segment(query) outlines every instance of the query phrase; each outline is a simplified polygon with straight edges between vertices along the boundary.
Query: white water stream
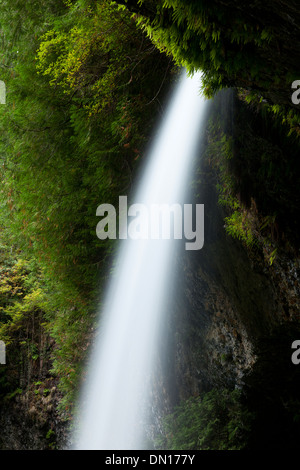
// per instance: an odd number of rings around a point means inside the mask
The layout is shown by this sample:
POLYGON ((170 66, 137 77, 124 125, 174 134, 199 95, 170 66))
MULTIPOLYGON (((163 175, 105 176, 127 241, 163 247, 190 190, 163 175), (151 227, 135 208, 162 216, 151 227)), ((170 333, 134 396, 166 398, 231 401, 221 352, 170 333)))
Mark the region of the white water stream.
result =
MULTIPOLYGON (((144 435, 146 413, 151 385, 151 376, 158 340, 163 335, 162 320, 166 313, 166 303, 174 277, 173 260, 177 245, 176 240, 140 240, 128 239, 121 241, 114 274, 108 287, 104 309, 101 313, 101 327, 92 355, 85 387, 82 391, 78 434, 74 448, 82 450, 89 449, 132 450, 145 448, 144 435)), ((134 202, 146 204, 182 204, 185 190, 191 177, 192 164, 197 148, 202 119, 205 113, 205 100, 199 95, 200 83, 200 76, 187 77, 184 73, 175 89, 159 131, 147 156, 147 163, 134 198, 134 202)))

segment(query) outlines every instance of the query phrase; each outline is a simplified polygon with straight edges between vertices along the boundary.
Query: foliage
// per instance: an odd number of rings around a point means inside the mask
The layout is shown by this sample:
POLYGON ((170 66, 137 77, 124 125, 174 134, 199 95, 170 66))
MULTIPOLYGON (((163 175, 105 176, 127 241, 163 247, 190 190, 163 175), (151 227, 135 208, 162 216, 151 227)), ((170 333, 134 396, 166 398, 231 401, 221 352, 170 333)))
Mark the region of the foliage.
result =
MULTIPOLYGON (((71 11, 74 26, 66 29, 64 24, 60 29, 47 31, 43 38, 37 54, 38 63, 37 68, 43 75, 49 76, 51 85, 60 85, 67 94, 71 95, 75 93, 90 114, 99 113, 103 110, 107 111, 115 109, 115 102, 120 88, 123 88, 126 96, 128 87, 133 79, 133 73, 138 64, 138 61, 143 60, 145 51, 139 50, 137 46, 141 46, 141 36, 132 25, 129 14, 106 2, 98 2, 93 9, 89 6, 85 11, 79 10, 77 5, 71 11)), ((134 75, 137 80, 138 69, 134 75)))
POLYGON ((200 68, 204 71, 205 83, 213 92, 225 83, 224 76, 240 72, 247 78, 245 70, 251 70, 257 74, 259 70, 257 62, 252 55, 245 53, 249 44, 260 46, 271 41, 273 34, 271 28, 265 28, 246 22, 244 17, 238 12, 232 17, 231 7, 223 8, 215 2, 201 2, 173 0, 167 0, 158 4, 155 18, 145 22, 145 27, 157 45, 174 56, 175 60, 192 72, 200 68), (231 27, 227 28, 229 23, 231 27))
POLYGON ((280 249, 290 250, 291 246, 287 244, 287 239, 297 247, 299 243, 297 221, 297 209, 299 202, 299 143, 296 137, 288 134, 287 129, 277 119, 269 119, 269 112, 265 113, 263 108, 250 110, 233 92, 224 90, 216 96, 211 108, 206 137, 205 163, 213 174, 219 195, 219 203, 224 209, 225 228, 228 234, 240 240, 246 247, 251 255, 261 253, 269 265, 273 264, 280 249))
POLYGON ((5 245, 2 240, 1 251, 0 288, 0 339, 6 343, 6 366, 1 371, 2 380, 1 381, 0 393, 12 398, 15 394, 13 390, 19 385, 17 391, 25 389, 35 377, 41 377, 43 365, 49 364, 51 351, 47 326, 46 314, 47 302, 47 291, 42 274, 35 260, 29 260, 22 257, 21 253, 5 245))
POLYGON ((255 2, 249 9, 249 3, 236 0, 224 2, 217 0, 162 0, 158 1, 144 0, 117 0, 136 14, 139 25, 146 31, 158 48, 171 56, 179 66, 184 66, 191 74, 196 70, 203 71, 203 91, 206 96, 211 97, 222 88, 239 87, 248 91, 258 99, 265 99, 270 105, 280 106, 283 120, 290 122, 291 128, 295 127, 299 133, 299 108, 292 105, 290 92, 292 82, 300 77, 299 60, 299 51, 296 46, 298 39, 294 24, 300 16, 295 2, 288 2, 283 9, 281 3, 276 1, 271 7, 262 1, 255 2))
POLYGON ((240 97, 245 100, 246 103, 255 108, 267 114, 270 120, 275 119, 281 123, 287 130, 287 135, 289 136, 295 134, 299 138, 300 134, 299 117, 299 113, 298 109, 290 107, 284 104, 276 104, 269 103, 259 94, 255 92, 251 91, 240 90, 240 97))
MULTIPOLYGON (((261 91, 255 98, 261 102, 271 86, 276 85, 273 113, 297 127, 298 110, 286 111, 276 99, 298 74, 298 60, 287 75, 289 67, 281 62, 276 46, 282 30, 273 26, 265 9, 262 16, 248 13, 248 5, 238 8, 241 3, 233 0, 224 5, 219 1, 171 0, 158 1, 60 0, 3 0, 0 11, 1 39, 1 79, 7 84, 7 106, 0 106, 0 228, 0 320, 0 337, 7 343, 10 366, 0 378, 1 387, 12 397, 28 384, 39 379, 42 368, 59 378, 64 397, 60 407, 70 410, 80 379, 84 379, 84 361, 94 332, 102 286, 108 276, 110 256, 115 248, 114 242, 98 240, 95 233, 97 206, 104 202, 116 205, 119 195, 130 193, 132 180, 156 117, 161 110, 161 100, 172 77, 172 59, 192 73, 199 68, 203 70, 205 95, 211 96, 222 87, 234 86, 261 91), (127 5, 135 15, 118 7, 117 3, 127 5), (157 49, 144 33, 150 36, 157 49)), ((227 218, 227 230, 252 247, 261 232, 275 230, 280 207, 257 216, 254 203, 251 214, 237 187, 237 181, 250 181, 254 185, 245 192, 261 202, 265 194, 276 203, 283 199, 285 208, 290 204, 293 216, 298 203, 282 185, 283 163, 286 178, 290 179, 296 167, 295 158, 285 158, 276 145, 263 144, 263 139, 248 139, 243 151, 236 148, 238 140, 222 129, 211 130, 207 157, 221 175, 220 196, 233 213, 227 218), (241 163, 239 170, 242 177, 230 178, 231 165, 241 163), (250 142, 262 150, 256 159, 250 142)), ((170 446, 234 447, 240 445, 233 415, 236 403, 224 392, 225 396, 211 394, 201 400, 190 401, 173 416, 172 426, 176 428, 175 441, 168 441, 170 446), (180 432, 181 415, 191 422, 192 435, 184 426, 180 432), (218 428, 221 433, 221 442, 215 441, 213 436, 218 428), (197 433, 199 424, 204 430, 201 438, 197 433), (230 407, 224 412, 225 400, 230 407)), ((276 252, 272 244, 268 245, 264 236, 264 245, 272 264, 276 252)))
MULTIPOLYGON (((54 342, 51 372, 59 377, 61 389, 65 396, 62 406, 69 406, 73 403, 87 352, 95 326, 102 286, 109 273, 110 259, 116 244, 108 240, 100 241, 96 235, 96 209, 100 203, 118 204, 118 196, 130 193, 132 179, 156 116, 161 107, 160 102, 169 83, 170 63, 135 26, 130 14, 112 5, 110 1, 22 1, 14 0, 3 3, 0 13, 2 40, 2 78, 7 88, 7 105, 0 107, 1 152, 0 225, 7 238, 6 253, 12 247, 16 258, 11 271, 3 280, 1 287, 7 301, 12 298, 11 305, 5 307, 6 322, 2 332, 8 342, 13 341, 12 329, 18 331, 21 337, 33 328, 29 322, 47 324, 47 333, 54 342), (36 267, 28 273, 32 283, 18 301, 18 291, 9 282, 8 277, 16 276, 16 287, 29 282, 22 274, 21 265, 36 267)), ((31 354, 35 357, 40 353, 34 349, 31 354)))
POLYGON ((252 416, 243 405, 241 399, 241 394, 239 390, 230 391, 226 389, 222 390, 213 390, 207 393, 202 397, 192 397, 181 403, 172 414, 166 416, 163 421, 163 437, 157 440, 159 449, 174 450, 239 450, 244 448, 247 442, 247 438, 251 424, 252 416))
POLYGON ((219 195, 219 204, 229 209, 230 215, 224 218, 225 224, 225 228, 228 234, 244 243, 247 247, 251 248, 257 243, 256 232, 256 222, 250 211, 240 202, 235 192, 234 181, 228 167, 228 161, 233 158, 233 137, 225 134, 218 125, 218 122, 214 122, 211 118, 208 128, 208 139, 206 151, 206 158, 211 165, 218 171, 218 180, 217 187, 219 195))
POLYGON ((246 211, 237 210, 229 217, 225 217, 225 227, 228 234, 244 242, 247 246, 251 247, 254 243, 254 239, 253 235, 251 231, 251 226, 248 219, 247 215, 248 215, 246 211))

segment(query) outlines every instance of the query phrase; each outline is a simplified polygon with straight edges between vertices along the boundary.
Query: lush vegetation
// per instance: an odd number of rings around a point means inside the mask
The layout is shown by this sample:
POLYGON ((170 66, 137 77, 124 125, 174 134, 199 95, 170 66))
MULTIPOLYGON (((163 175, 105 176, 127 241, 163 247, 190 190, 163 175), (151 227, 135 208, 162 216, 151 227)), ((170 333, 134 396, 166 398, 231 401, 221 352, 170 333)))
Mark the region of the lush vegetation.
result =
POLYGON ((298 41, 297 30, 294 26, 299 18, 296 1, 289 1, 283 8, 279 1, 269 2, 259 1, 249 7, 249 2, 234 0, 223 2, 216 0, 166 0, 162 1, 142 0, 118 0, 137 14, 139 23, 147 32, 158 48, 172 57, 178 65, 186 67, 189 72, 201 69, 203 73, 203 91, 207 96, 211 96, 222 88, 231 87, 243 88, 246 99, 266 108, 272 113, 279 114, 283 122, 288 122, 291 130, 299 134, 299 106, 293 104, 291 98, 293 81, 299 79, 299 52, 296 45, 298 41))
POLYGON ((299 205, 299 141, 297 135, 289 133, 289 124, 282 124, 280 117, 270 116, 268 111, 248 108, 240 94, 230 90, 223 90, 215 99, 212 106, 206 132, 205 165, 204 171, 211 174, 219 195, 219 203, 224 209, 224 226, 227 233, 241 242, 253 257, 261 254, 267 265, 272 265, 279 251, 295 255, 299 246, 299 230, 297 213, 299 205))
POLYGON ((164 418, 163 433, 163 437, 157 439, 158 448, 163 449, 176 450, 180 449, 191 450, 238 450, 242 449, 246 446, 248 434, 251 427, 252 416, 242 404, 241 395, 239 390, 230 391, 226 389, 221 390, 213 390, 203 395, 203 397, 193 397, 183 402, 177 406, 174 412, 164 418))
MULTIPOLYGON (((240 239, 250 248, 258 246, 264 250, 268 263, 273 264, 277 240, 300 242, 291 235, 298 232, 299 182, 298 143, 286 137, 291 129, 299 135, 299 108, 290 102, 290 88, 292 81, 300 78, 296 33, 291 27, 298 14, 295 2, 291 1, 284 16, 276 0, 272 9, 269 2, 257 2, 250 9, 248 2, 208 0, 121 0, 114 2, 107 0, 2 0, 0 12, 1 53, 1 78, 7 86, 7 106, 0 106, 0 339, 6 342, 8 367, 0 371, 0 397, 6 400, 51 377, 57 377, 64 398, 59 405, 64 417, 73 417, 69 413, 84 375, 84 361, 97 324, 97 310, 115 246, 111 241, 100 241, 96 236, 96 208, 103 202, 117 205, 119 195, 129 194, 133 179, 168 87, 179 67, 185 66, 190 73, 201 68, 203 72, 203 91, 208 97, 225 87, 237 87, 240 99, 249 103, 258 113, 247 128, 240 125, 234 134, 225 119, 214 119, 207 133, 206 163, 216 171, 221 202, 230 210, 225 223, 229 234, 240 239), (279 128, 257 135, 259 125, 266 126, 270 115, 279 128)), ((226 392, 189 400, 166 420, 165 448, 242 448, 243 415, 237 395, 226 392)), ((240 124, 248 119, 241 107, 239 111, 240 124)))
MULTIPOLYGON (((39 312, 41 323, 54 342, 52 373, 59 377, 66 404, 71 405, 77 382, 82 376, 82 366, 96 322, 96 305, 101 294, 101 284, 110 272, 107 260, 114 247, 107 241, 100 241, 96 236, 96 209, 100 203, 116 203, 118 196, 130 192, 133 175, 155 118, 160 110, 164 92, 170 79, 171 64, 169 60, 159 52, 136 26, 128 13, 107 1, 94 2, 34 1, 23 3, 16 0, 2 3, 0 17, 3 44, 2 49, 1 78, 7 86, 7 105, 1 107, 1 139, 0 143, 1 165, 1 208, 0 221, 3 258, 1 287, 3 299, 1 336, 8 344, 8 360, 18 376, 18 363, 14 357, 21 344, 25 349, 26 331, 33 329, 28 325, 39 312)), ((40 361, 41 351, 35 351, 40 361)))

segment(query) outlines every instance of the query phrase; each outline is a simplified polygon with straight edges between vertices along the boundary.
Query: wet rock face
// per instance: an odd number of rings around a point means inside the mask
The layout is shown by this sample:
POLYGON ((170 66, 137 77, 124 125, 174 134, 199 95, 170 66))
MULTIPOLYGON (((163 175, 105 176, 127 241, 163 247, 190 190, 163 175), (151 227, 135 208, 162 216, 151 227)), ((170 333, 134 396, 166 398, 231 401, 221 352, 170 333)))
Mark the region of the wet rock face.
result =
POLYGON ((65 448, 68 439, 67 426, 67 422, 64 422, 57 412, 57 406, 61 397, 54 383, 49 383, 50 389, 40 386, 32 387, 23 393, 17 394, 4 405, 0 411, 0 425, 1 429, 0 442, 0 446, 1 450, 48 450, 61 449, 65 448))
MULTIPOLYGON (((253 434, 259 436, 256 427, 271 435, 270 446, 280 445, 280 426, 285 427, 287 435, 293 434, 295 409, 299 405, 298 392, 300 384, 300 372, 291 360, 291 344, 296 339, 300 339, 299 260, 279 254, 272 266, 267 266, 260 257, 250 256, 239 242, 226 235, 224 227, 224 215, 217 202, 217 196, 213 185, 206 185, 200 202, 205 204, 205 244, 200 252, 182 252, 176 266, 179 281, 172 294, 173 302, 167 325, 164 348, 161 357, 167 357, 161 364, 160 375, 157 384, 163 391, 163 398, 157 398, 161 416, 172 411, 173 407, 191 396, 198 396, 214 388, 240 388, 245 391, 250 409, 258 415, 253 434), (269 416, 281 416, 276 423, 269 416)), ((259 448, 258 438, 254 438, 252 447, 259 448)))
POLYGON ((272 303, 266 298, 266 294, 271 297, 266 288, 266 281, 263 275, 253 272, 248 259, 242 248, 225 234, 223 219, 224 215, 218 206, 216 192, 210 187, 206 187, 201 201, 205 206, 205 244, 200 252, 183 252, 177 264, 177 273, 180 280, 176 289, 173 313, 169 321, 170 355, 174 362, 172 366, 173 374, 173 384, 176 383, 177 397, 172 385, 172 398, 176 402, 215 387, 233 387, 242 385, 244 374, 254 365, 255 357, 253 339, 258 329, 264 330, 264 319, 272 303), (252 297, 256 292, 256 298, 252 297))

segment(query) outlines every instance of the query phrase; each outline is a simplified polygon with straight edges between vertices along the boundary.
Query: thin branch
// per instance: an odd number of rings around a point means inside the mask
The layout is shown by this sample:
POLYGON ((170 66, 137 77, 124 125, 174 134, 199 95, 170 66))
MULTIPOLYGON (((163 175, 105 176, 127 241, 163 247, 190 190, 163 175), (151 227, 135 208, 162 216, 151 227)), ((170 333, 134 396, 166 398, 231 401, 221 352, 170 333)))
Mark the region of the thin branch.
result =
POLYGON ((170 60, 166 69, 163 79, 159 88, 159 89, 154 97, 147 103, 144 105, 146 106, 150 105, 156 99, 160 93, 163 86, 168 72, 170 67, 171 61, 172 60, 170 60))

